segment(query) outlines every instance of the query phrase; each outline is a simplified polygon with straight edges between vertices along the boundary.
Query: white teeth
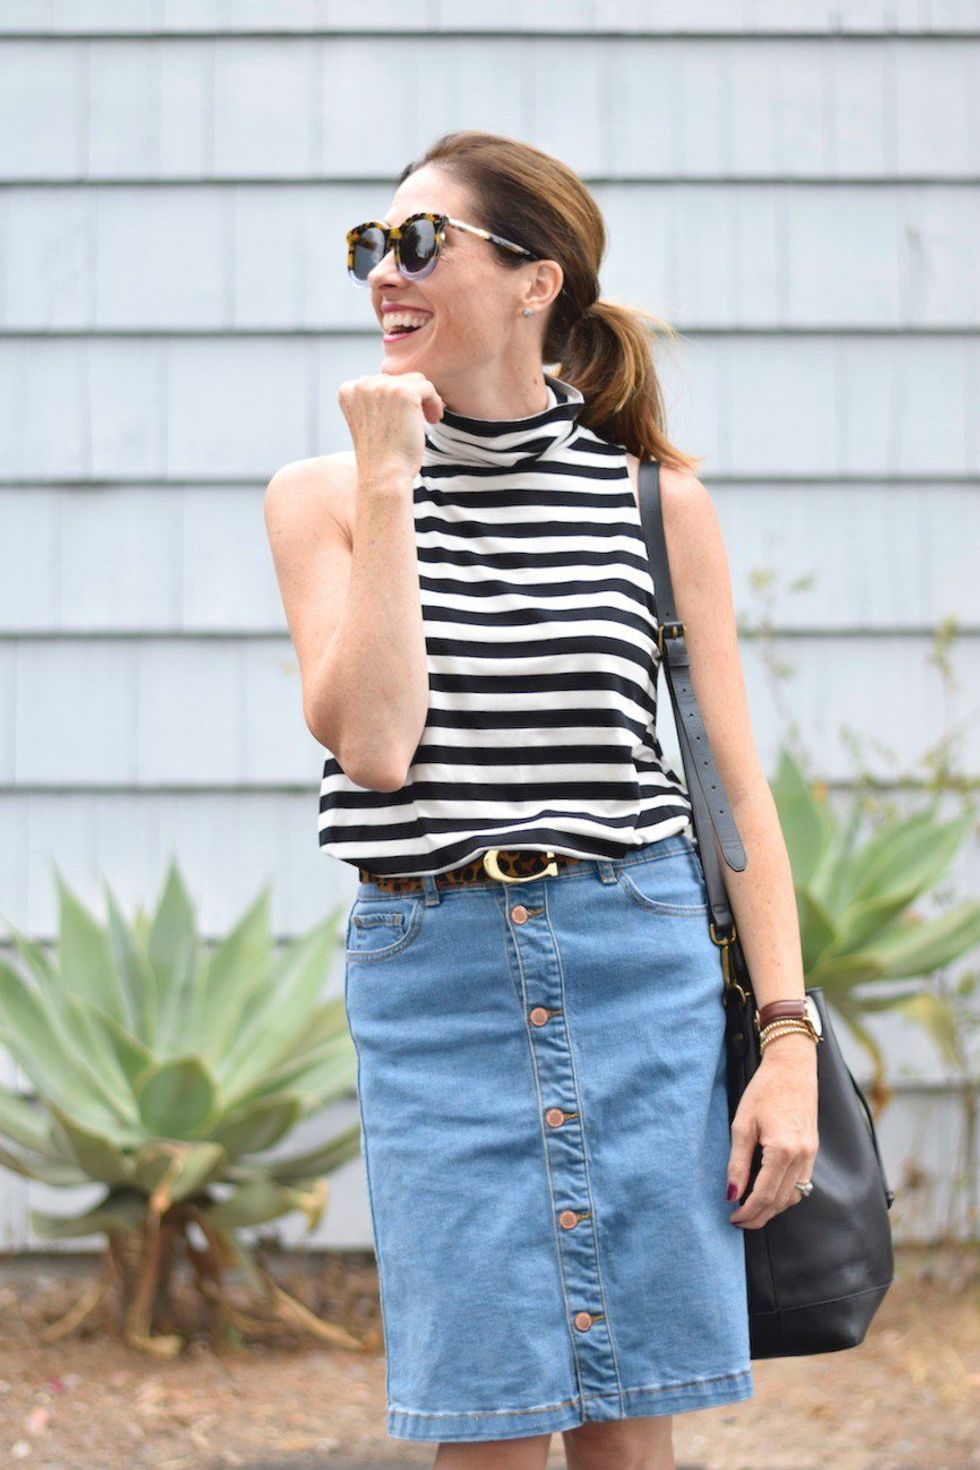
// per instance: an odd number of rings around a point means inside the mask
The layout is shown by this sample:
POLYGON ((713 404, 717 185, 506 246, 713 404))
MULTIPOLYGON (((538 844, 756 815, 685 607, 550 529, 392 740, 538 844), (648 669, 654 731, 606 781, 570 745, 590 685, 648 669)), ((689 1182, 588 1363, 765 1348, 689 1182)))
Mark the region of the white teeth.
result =
POLYGON ((385 331, 390 332, 395 326, 422 326, 430 319, 426 316, 404 312, 385 313, 383 318, 385 331))

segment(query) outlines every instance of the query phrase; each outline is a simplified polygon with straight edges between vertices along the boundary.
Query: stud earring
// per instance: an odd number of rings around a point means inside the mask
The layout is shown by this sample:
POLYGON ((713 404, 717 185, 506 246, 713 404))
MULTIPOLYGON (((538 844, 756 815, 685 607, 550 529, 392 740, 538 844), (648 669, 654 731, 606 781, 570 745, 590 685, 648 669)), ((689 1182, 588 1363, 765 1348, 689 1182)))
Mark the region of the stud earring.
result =
POLYGON ((528 308, 524 308, 522 313, 525 317, 529 317, 533 314, 532 309, 528 308))

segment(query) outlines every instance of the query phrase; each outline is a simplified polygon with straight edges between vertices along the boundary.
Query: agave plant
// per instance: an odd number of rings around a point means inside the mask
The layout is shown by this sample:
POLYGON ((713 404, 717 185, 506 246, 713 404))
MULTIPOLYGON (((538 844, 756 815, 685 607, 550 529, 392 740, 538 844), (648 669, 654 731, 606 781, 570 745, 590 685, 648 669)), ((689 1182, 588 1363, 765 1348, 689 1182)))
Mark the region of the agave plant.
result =
POLYGON ((52 1186, 104 1185, 100 1202, 73 1217, 31 1212, 32 1230, 42 1238, 59 1239, 105 1233, 101 1280, 45 1336, 51 1340, 75 1328, 116 1283, 120 1320, 126 1341, 161 1356, 173 1356, 184 1344, 178 1335, 151 1334, 155 1315, 165 1302, 171 1267, 182 1253, 191 1264, 196 1288, 235 1327, 299 1325, 334 1344, 355 1349, 363 1345, 338 1326, 321 1320, 278 1286, 236 1232, 299 1209, 314 1230, 326 1206, 328 1174, 360 1150, 356 1122, 311 1151, 273 1158, 269 1154, 301 1118, 349 1090, 357 1070, 341 998, 318 1000, 336 939, 337 911, 277 957, 270 938, 268 888, 263 891, 227 937, 209 952, 201 942, 184 885, 173 861, 154 915, 139 910, 130 927, 106 884, 107 925, 100 924, 74 896, 56 868, 61 916, 56 957, 5 920, 27 974, 0 960, 0 1040, 34 1085, 34 1100, 0 1087, 0 1164, 52 1186), (229 1266, 240 1267, 258 1294, 266 1322, 236 1311, 223 1288, 222 1272, 229 1266))
POLYGON ((864 1022, 865 1015, 886 1010, 900 1010, 927 1029, 944 1054, 953 1052, 956 1018, 946 999, 920 982, 980 943, 980 904, 969 900, 933 918, 925 918, 912 907, 942 878, 973 820, 968 816, 944 822, 938 819, 936 801, 910 816, 885 819, 865 841, 859 842, 861 807, 855 800, 844 822, 834 817, 822 788, 811 786, 791 756, 784 750, 772 788, 794 877, 806 984, 819 987, 872 1059, 874 1071, 870 1089, 880 1104, 887 1096, 882 1051, 864 1022), (876 982, 890 985, 887 996, 867 992, 876 982), (892 989, 895 981, 918 982, 892 989))

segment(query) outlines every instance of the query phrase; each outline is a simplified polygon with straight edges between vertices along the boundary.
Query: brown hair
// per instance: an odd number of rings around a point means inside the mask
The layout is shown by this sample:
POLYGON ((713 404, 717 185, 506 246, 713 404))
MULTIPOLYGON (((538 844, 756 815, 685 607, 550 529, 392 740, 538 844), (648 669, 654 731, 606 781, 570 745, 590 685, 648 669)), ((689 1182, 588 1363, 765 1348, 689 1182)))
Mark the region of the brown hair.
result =
MULTIPOLYGON (((520 140, 479 130, 459 130, 439 136, 420 159, 407 165, 398 179, 398 185, 424 165, 438 166, 468 188, 478 217, 471 221, 561 265, 564 277, 562 290, 552 303, 544 346, 545 363, 561 366, 560 376, 583 392, 582 423, 611 442, 620 443, 641 459, 654 458, 669 466, 696 471, 700 459, 675 448, 666 437, 663 393, 653 361, 651 339, 659 326, 670 339, 678 336, 665 322, 645 311, 599 297, 598 271, 606 248, 606 232, 599 206, 573 170, 557 158, 520 140)), ((488 241, 503 266, 516 269, 527 259, 488 241)))

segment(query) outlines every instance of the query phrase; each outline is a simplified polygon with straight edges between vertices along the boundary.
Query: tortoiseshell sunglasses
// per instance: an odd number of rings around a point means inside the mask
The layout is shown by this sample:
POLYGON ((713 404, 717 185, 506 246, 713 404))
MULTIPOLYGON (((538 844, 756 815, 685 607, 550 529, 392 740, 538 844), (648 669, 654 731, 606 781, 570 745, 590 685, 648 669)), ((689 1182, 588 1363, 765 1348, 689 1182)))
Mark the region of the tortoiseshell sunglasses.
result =
POLYGON ((421 212, 407 217, 400 226, 390 227, 379 221, 369 221, 358 225, 347 232, 348 274, 356 285, 368 286, 368 274, 385 256, 393 245, 398 269, 405 280, 416 281, 428 276, 435 268, 448 225, 471 233, 531 259, 541 259, 529 250, 488 231, 444 214, 421 212))

